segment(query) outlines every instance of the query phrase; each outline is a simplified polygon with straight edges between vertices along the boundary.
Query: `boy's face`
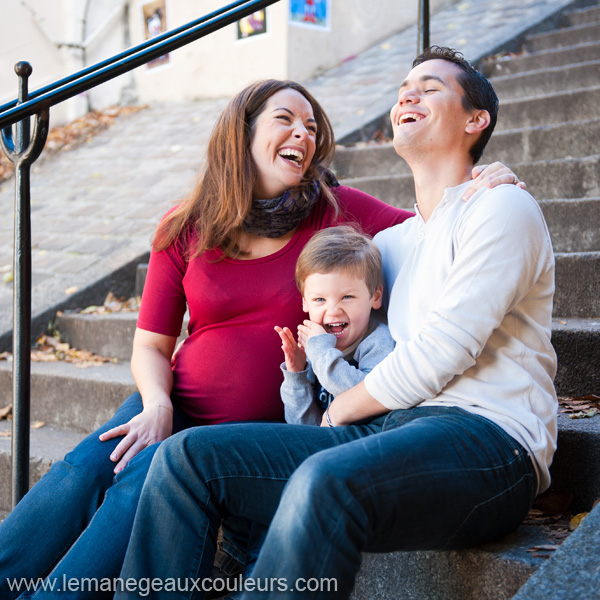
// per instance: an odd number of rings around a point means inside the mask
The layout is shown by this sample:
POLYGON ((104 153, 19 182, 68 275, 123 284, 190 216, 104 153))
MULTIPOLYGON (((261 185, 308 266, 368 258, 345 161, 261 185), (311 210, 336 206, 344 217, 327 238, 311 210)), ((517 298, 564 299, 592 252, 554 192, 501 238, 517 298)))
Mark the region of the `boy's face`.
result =
POLYGON ((390 114, 394 135, 394 146, 398 154, 402 156, 407 153, 420 152, 430 154, 435 151, 445 154, 451 152, 464 137, 471 113, 465 110, 463 103, 464 92, 458 80, 461 69, 452 62, 439 59, 427 60, 412 69, 400 86, 399 99, 392 109, 390 114))
POLYGON ((303 310, 309 314, 310 320, 323 326, 326 331, 336 336, 336 348, 343 351, 359 339, 366 329, 369 321, 372 308, 379 309, 382 302, 382 289, 377 289, 372 297, 364 280, 344 271, 324 274, 316 273, 309 275, 304 282, 303 310))

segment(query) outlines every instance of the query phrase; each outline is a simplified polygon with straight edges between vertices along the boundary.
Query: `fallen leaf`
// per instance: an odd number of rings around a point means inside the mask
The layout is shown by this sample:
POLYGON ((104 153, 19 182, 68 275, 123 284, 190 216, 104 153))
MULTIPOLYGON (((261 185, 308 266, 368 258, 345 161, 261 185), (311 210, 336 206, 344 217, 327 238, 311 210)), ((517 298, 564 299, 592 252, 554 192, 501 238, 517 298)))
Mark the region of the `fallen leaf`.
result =
POLYGON ((0 420, 6 419, 12 412, 12 404, 10 404, 2 408, 0 408, 0 420))
POLYGON ((589 513, 585 512, 582 512, 577 514, 570 519, 569 523, 569 527, 570 531, 573 531, 578 528, 581 523, 587 515, 589 513))
POLYGON ((0 432, 0 437, 10 437, 11 435, 11 431, 4 431, 0 432))
POLYGON ((31 424, 31 428, 34 429, 39 429, 45 426, 47 424, 43 421, 36 421, 31 424))
POLYGON ((527 552, 534 552, 542 550, 543 551, 554 551, 558 549, 559 545, 553 544, 540 544, 528 549, 527 548, 527 552))

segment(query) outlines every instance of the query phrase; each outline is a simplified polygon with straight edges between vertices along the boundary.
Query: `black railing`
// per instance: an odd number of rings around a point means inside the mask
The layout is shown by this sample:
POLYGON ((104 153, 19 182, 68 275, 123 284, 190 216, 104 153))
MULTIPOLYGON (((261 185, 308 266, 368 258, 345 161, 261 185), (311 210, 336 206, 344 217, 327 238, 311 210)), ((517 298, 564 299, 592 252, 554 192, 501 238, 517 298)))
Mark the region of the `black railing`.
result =
POLYGON ((417 55, 421 53, 430 46, 430 15, 429 0, 419 0, 418 27, 417 55))
MULTIPOLYGON (((0 106, 1 147, 15 166, 15 197, 13 319, 13 405, 12 446, 12 503, 14 507, 27 492, 29 485, 29 430, 30 426, 31 254, 30 179, 30 168, 41 153, 48 135, 49 109, 53 106, 162 56, 239 20, 258 10, 274 4, 280 0, 242 0, 228 5, 188 24, 155 37, 99 63, 30 93, 28 89, 28 79, 32 71, 31 65, 21 61, 14 67, 19 79, 18 99, 0 106), (35 117, 32 131, 30 125, 30 117, 35 117), (15 138, 13 141, 13 127, 16 123, 15 138)), ((419 0, 418 53, 429 44, 429 0, 419 0)))

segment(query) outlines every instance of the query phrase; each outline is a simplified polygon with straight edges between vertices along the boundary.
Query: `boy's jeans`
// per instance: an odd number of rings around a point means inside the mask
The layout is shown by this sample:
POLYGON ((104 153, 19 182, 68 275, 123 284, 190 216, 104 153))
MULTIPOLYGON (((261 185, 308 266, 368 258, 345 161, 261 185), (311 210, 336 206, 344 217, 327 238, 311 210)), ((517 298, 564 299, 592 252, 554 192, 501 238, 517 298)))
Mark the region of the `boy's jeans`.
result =
MULTIPOLYGON (((196 598, 211 570, 220 517, 234 514, 271 527, 252 576, 260 591, 270 578, 276 578, 275 590, 246 595, 273 598, 306 598, 306 591, 292 591, 298 582, 312 578, 336 579, 337 592, 310 593, 310 598, 349 598, 360 563, 360 552, 426 549, 456 549, 480 544, 508 534, 521 523, 535 497, 537 483, 533 466, 523 447, 491 421, 452 407, 420 407, 397 411, 363 424, 334 428, 272 424, 254 424, 197 428, 180 433, 161 445, 145 483, 121 577, 153 583, 152 598, 196 598)), ((116 598, 138 597, 140 591, 117 593, 116 598)))

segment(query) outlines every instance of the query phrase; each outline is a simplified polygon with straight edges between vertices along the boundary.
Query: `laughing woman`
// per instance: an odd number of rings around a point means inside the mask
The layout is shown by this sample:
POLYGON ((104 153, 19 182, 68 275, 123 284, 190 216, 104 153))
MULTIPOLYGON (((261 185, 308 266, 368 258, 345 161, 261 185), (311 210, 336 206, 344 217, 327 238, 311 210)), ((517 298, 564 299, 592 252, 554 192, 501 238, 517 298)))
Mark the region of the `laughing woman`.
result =
MULTIPOLYGON (((304 318, 293 274, 297 257, 314 232, 344 222, 355 222, 371 235, 413 216, 356 190, 338 184, 328 169, 335 149, 332 127, 322 108, 305 88, 293 82, 270 80, 251 85, 233 98, 215 125, 208 147, 206 165, 193 194, 164 217, 155 236, 133 347, 132 370, 139 392, 128 398, 109 422, 84 440, 37 483, 0 526, 0 597, 9 599, 19 595, 8 587, 13 578, 77 579, 118 577, 124 557, 141 488, 158 442, 187 427, 242 421, 283 421, 283 406, 278 392, 281 382, 279 337, 273 330, 275 324, 295 329, 304 318), (189 312, 188 338, 173 358, 175 346, 187 308, 189 312)), ((513 172, 495 163, 488 178, 478 176, 475 186, 513 182, 513 172)), ((242 562, 245 548, 226 547, 242 562)), ((101 597, 93 591, 75 593, 68 597, 101 597)), ((39 588, 34 597, 44 597, 45 591, 39 588)))

